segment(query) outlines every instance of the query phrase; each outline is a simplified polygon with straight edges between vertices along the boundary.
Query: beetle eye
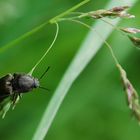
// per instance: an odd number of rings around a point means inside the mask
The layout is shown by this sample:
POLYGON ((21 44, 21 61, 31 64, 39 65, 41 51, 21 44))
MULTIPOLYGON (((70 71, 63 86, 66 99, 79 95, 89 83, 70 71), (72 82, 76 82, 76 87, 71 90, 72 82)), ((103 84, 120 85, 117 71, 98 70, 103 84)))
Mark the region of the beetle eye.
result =
POLYGON ((34 88, 35 88, 39 87, 39 83, 38 79, 34 79, 34 88))

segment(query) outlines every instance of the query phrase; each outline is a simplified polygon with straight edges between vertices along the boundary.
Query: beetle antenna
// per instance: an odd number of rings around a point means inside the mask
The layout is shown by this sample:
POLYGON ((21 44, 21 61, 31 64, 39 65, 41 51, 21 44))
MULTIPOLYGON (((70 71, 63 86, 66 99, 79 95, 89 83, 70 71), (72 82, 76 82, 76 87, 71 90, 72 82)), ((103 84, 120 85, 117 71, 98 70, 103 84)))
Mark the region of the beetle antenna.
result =
POLYGON ((39 88, 49 91, 50 91, 50 90, 44 87, 39 86, 39 88))
POLYGON ((41 80, 48 71, 50 69, 50 65, 46 70, 41 76, 39 79, 39 82, 41 80))

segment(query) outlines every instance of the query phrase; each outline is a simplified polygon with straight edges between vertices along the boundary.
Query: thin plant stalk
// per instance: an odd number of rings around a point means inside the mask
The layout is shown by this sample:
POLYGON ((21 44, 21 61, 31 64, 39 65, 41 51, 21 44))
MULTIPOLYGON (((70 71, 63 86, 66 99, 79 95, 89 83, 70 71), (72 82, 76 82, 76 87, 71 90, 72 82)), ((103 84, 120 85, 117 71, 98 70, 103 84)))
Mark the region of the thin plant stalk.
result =
POLYGON ((81 3, 79 3, 71 8, 62 13, 57 16, 53 18, 48 21, 46 21, 40 25, 25 33, 19 37, 7 44, 3 46, 2 45, 0 49, 0 53, 1 53, 9 49, 14 46, 18 43, 29 37, 37 32, 43 28, 47 26, 45 25, 52 24, 53 24, 57 22, 57 19, 58 21, 60 17, 61 18, 76 10, 90 1, 91 0, 86 0, 82 1, 81 3))
POLYGON ((101 34, 95 29, 94 29, 90 26, 87 24, 83 22, 78 20, 70 19, 65 18, 64 20, 67 20, 72 21, 76 23, 80 24, 88 28, 89 29, 93 30, 94 31, 99 35, 102 40, 103 41, 105 41, 104 42, 108 48, 116 65, 116 66, 120 64, 119 63, 114 53, 112 48, 109 43, 105 40, 103 38, 101 34))
POLYGON ((107 20, 103 18, 99 19, 111 26, 118 31, 124 35, 127 36, 127 34, 121 30, 120 29, 120 28, 107 21, 107 20))
POLYGON ((33 75, 32 74, 36 68, 41 62, 45 57, 51 49, 53 46, 58 36, 59 31, 59 27, 58 23, 54 23, 56 24, 56 32, 53 40, 51 44, 44 54, 37 62, 34 66, 29 73, 29 75, 33 75))
POLYGON ((67 15, 69 15, 69 14, 77 9, 90 1, 91 0, 84 0, 84 1, 76 5, 65 12, 53 18, 48 22, 53 23, 60 21, 59 20, 59 19, 67 15))

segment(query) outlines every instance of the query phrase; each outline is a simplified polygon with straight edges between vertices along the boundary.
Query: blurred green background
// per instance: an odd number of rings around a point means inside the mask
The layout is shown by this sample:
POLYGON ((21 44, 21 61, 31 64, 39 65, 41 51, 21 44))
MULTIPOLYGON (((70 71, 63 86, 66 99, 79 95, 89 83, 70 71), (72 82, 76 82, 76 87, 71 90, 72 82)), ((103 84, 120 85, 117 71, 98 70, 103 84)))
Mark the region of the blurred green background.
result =
MULTIPOLYGON (((126 104, 125 97, 120 80, 120 76, 115 66, 107 48, 103 46, 102 48, 75 82, 65 99, 58 113, 46 138, 46 140, 96 140, 135 140, 140 139, 140 128, 138 124, 131 115, 126 104)), ((67 22, 60 23, 60 29, 59 36, 53 48, 44 60, 35 71, 34 76, 38 77, 45 71, 48 66, 52 66, 46 77, 41 81, 42 85, 50 89, 51 91, 47 93, 43 90, 39 89, 35 90, 29 94, 26 94, 18 104, 14 111, 9 111, 4 120, 0 119, 0 140, 31 140, 32 137, 39 123, 43 113, 53 93, 61 78, 79 47, 89 31, 84 28, 75 24, 67 22)), ((0 45, 1 47, 40 24, 64 11, 81 1, 82 0, 11 0, 0 0, 0 45)), ((36 62, 42 55, 52 41, 55 33, 55 25, 49 25, 38 32, 11 48, 5 51, 0 53, 0 77, 8 73, 21 72, 29 72, 36 62)), ((140 68, 139 64, 140 60, 140 52, 136 49, 133 46, 129 40, 116 31, 114 31, 111 35, 108 40, 112 46, 120 62, 128 73, 130 79, 135 86, 138 92, 140 92, 140 78, 139 74, 140 68)), ((125 27, 129 26, 140 27, 140 15, 139 17, 140 1, 131 9, 131 13, 136 14, 136 19, 130 20, 122 20, 119 26, 125 27)), ((90 3, 80 8, 80 11, 85 11, 96 10, 105 7, 109 0, 101 1, 103 0, 92 0, 90 3)))

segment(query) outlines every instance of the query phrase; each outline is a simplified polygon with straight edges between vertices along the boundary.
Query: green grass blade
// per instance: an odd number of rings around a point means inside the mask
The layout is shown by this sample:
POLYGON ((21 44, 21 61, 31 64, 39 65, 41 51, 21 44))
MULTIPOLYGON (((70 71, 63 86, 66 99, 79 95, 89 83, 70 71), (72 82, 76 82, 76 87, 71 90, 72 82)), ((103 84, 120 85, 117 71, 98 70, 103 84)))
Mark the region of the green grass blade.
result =
MULTIPOLYGON (((103 44, 105 42, 97 35, 95 34, 97 33, 90 31, 85 40, 82 44, 79 50, 69 66, 64 75, 55 92, 49 104, 46 109, 39 125, 35 133, 34 132, 33 140, 43 140, 48 132, 49 129, 58 110, 61 104, 68 92, 70 88, 76 79, 84 69, 90 61, 96 54, 103 44)), ((104 40, 105 39, 106 40, 113 30, 113 28, 109 25, 100 21, 97 21, 95 25, 92 27, 102 34, 104 40)), ((117 5, 134 5, 137 0, 134 0, 130 2, 129 0, 120 1, 116 1, 112 0, 107 6, 106 8, 110 8, 117 5)), ((120 19, 118 19, 109 21, 110 22, 115 25, 116 25, 119 23, 120 19)))
POLYGON ((55 17, 48 22, 53 23, 58 22, 56 21, 63 17, 69 14, 69 13, 74 11, 83 5, 89 2, 91 0, 85 0, 80 3, 69 9, 63 13, 55 17))
POLYGON ((82 6, 90 1, 91 0, 84 0, 81 2, 69 9, 64 12, 53 18, 48 21, 46 21, 38 26, 27 32, 22 35, 9 43, 1 47, 0 48, 0 53, 2 53, 10 48, 11 48, 17 44, 17 43, 21 42, 25 39, 29 37, 43 28, 48 24, 53 24, 58 21, 60 17, 61 18, 67 15, 71 12, 75 11, 76 10, 82 6))

